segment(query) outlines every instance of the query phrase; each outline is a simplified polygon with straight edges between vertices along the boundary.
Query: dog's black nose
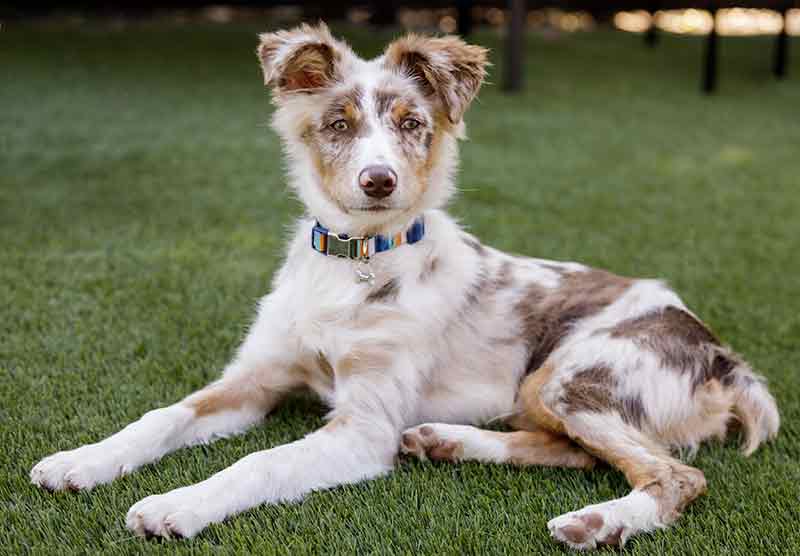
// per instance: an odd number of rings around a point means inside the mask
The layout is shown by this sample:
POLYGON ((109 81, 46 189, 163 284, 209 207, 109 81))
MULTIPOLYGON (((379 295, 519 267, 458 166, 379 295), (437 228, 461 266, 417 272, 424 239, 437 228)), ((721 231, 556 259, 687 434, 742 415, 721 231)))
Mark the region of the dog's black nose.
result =
POLYGON ((359 175, 359 185, 367 196, 377 198, 384 198, 389 196, 395 190, 397 182, 397 175, 391 168, 385 165, 375 165, 364 168, 359 175))

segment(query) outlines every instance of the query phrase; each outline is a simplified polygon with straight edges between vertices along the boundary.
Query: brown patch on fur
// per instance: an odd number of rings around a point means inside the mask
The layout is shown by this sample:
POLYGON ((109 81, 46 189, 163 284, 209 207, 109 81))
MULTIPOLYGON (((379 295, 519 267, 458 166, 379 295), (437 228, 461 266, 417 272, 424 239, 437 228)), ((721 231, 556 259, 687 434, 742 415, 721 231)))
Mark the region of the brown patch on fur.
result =
POLYGON ((377 89, 374 94, 375 98, 376 113, 380 117, 389 112, 394 101, 398 96, 397 92, 381 89, 377 89))
POLYGON ((601 514, 594 513, 582 515, 578 518, 591 530, 598 530, 604 526, 604 520, 601 514))
POLYGON ((546 263, 537 263, 538 266, 557 273, 562 276, 567 275, 570 271, 564 267, 558 265, 546 263))
MULTIPOLYGON (((569 382, 563 385, 559 401, 564 404, 564 409, 567 415, 582 411, 597 412, 614 412, 620 415, 624 422, 640 429, 646 420, 646 413, 640 398, 621 398, 615 397, 616 381, 610 368, 600 366, 578 372, 569 382)), ((554 413, 542 399, 542 389, 553 381, 555 372, 552 365, 546 364, 525 378, 519 390, 517 404, 521 410, 508 421, 513 428, 529 431, 535 431, 542 428, 562 435, 566 433, 565 425, 562 419, 554 413)))
POLYGON ((598 366, 577 372, 572 379, 564 385, 560 401, 564 404, 567 414, 583 411, 599 413, 610 412, 616 412, 621 416, 624 422, 640 429, 647 415, 640 396, 619 398, 616 394, 618 383, 610 367, 598 366))
POLYGON ((580 320, 594 315, 618 299, 632 285, 632 280, 617 276, 602 270, 591 270, 565 274, 559 286, 555 290, 549 291, 536 284, 531 284, 515 307, 522 324, 522 332, 530 350, 529 362, 527 366, 528 373, 540 367, 565 336, 569 334, 571 327, 580 320))
POLYGON ((395 123, 399 125, 405 117, 409 115, 415 109, 414 105, 403 99, 398 99, 393 105, 391 111, 391 115, 392 119, 395 123))
POLYGON ((365 301, 369 303, 380 302, 387 302, 396 299, 399 293, 399 284, 395 278, 390 279, 381 286, 368 294, 365 301))
POLYGON ((637 395, 634 397, 626 397, 619 400, 619 409, 624 422, 638 428, 642 427, 646 414, 641 397, 637 395))
POLYGON ((439 461, 458 461, 463 453, 463 448, 461 443, 456 441, 443 441, 429 449, 427 454, 432 460, 439 461))
POLYGON ((491 292, 487 291, 491 283, 489 273, 485 261, 481 260, 478 270, 473 281, 468 287, 464 297, 465 301, 461 311, 466 313, 480 305, 482 300, 487 300, 491 298, 491 292))
POLYGON ((267 411, 279 400, 280 393, 264 389, 257 386, 235 383, 220 382, 197 392, 186 398, 184 403, 193 410, 198 418, 226 411, 231 411, 240 409, 246 405, 261 406, 267 411))
POLYGON ((189 406, 194 409, 196 417, 202 417, 228 410, 235 410, 239 409, 247 402, 249 398, 246 393, 238 389, 213 388, 189 402, 189 406))
POLYGON ((521 431, 510 433, 495 433, 500 438, 508 443, 509 456, 510 462, 519 465, 531 465, 554 466, 589 469, 595 466, 595 459, 579 446, 570 441, 567 437, 544 430, 533 431, 535 432, 521 431))
POLYGON ((332 366, 328 360, 322 352, 318 352, 316 361, 319 369, 326 375, 330 377, 334 377, 334 371, 332 366))
POLYGON ((599 366, 579 371, 564 387, 560 401, 565 404, 567 414, 583 411, 602 413, 613 410, 616 404, 613 395, 613 390, 616 385, 616 381, 610 368, 602 366, 599 366))
POLYGON ((509 424, 514 428, 532 431, 541 428, 557 433, 563 434, 565 431, 564 422, 548 407, 542 402, 542 388, 553 380, 555 369, 550 365, 545 365, 527 376, 524 380, 518 392, 518 402, 521 412, 510 419, 509 424))
POLYGON ((494 286, 496 290, 502 290, 511 287, 514 281, 513 270, 513 263, 509 260, 505 260, 501 265, 494 279, 494 286))
POLYGON ((340 359, 335 367, 335 375, 342 378, 347 377, 359 372, 375 370, 385 370, 391 365, 392 359, 391 353, 395 347, 387 344, 377 344, 379 345, 356 347, 340 359))
POLYGON ((476 95, 486 75, 487 59, 487 50, 482 47, 467 44, 457 37, 449 36, 433 38, 410 34, 391 43, 385 51, 385 62, 389 67, 396 68, 416 81, 424 94, 436 97, 443 112, 452 123, 460 122, 465 110, 476 95))
POLYGON ((629 338, 639 346, 656 354, 664 366, 681 373, 692 373, 692 391, 710 380, 716 379, 727 385, 732 383, 734 376, 732 372, 737 366, 743 363, 735 354, 722 347, 717 337, 702 323, 687 312, 674 306, 668 306, 662 309, 634 318, 623 321, 609 330, 612 338, 629 338))
POLYGON ((334 39, 325 25, 321 23, 315 27, 305 24, 290 30, 285 30, 260 35, 260 44, 257 50, 257 54, 262 66, 265 85, 274 85, 278 93, 309 93, 319 88, 327 86, 340 78, 338 66, 344 52, 349 52, 349 47, 334 39))
POLYGON ((484 246, 475 238, 467 234, 462 234, 461 238, 463 242, 477 253, 481 257, 485 256, 486 250, 484 246))
POLYGON ((667 477, 659 478, 650 483, 638 487, 653 496, 658 504, 659 516, 664 523, 668 524, 678 519, 690 502, 707 492, 707 482, 701 470, 676 462, 669 465, 667 477))
POLYGON ((602 539, 598 540, 598 544, 602 545, 615 546, 619 546, 620 544, 622 535, 624 531, 624 527, 620 526, 615 530, 611 532, 606 536, 602 539))
POLYGON ((612 337, 620 337, 637 338, 644 335, 653 336, 679 336, 686 344, 695 346, 707 343, 719 345, 719 341, 713 333, 689 313, 674 306, 668 306, 660 310, 654 311, 641 316, 623 321, 612 328, 611 333, 612 337))
POLYGON ((578 545, 585 543, 589 537, 589 532, 583 525, 574 525, 570 524, 559 529, 560 533, 569 541, 578 545))
POLYGON ((405 453, 412 454, 421 459, 429 458, 436 461, 446 461, 457 462, 463 457, 463 446, 460 441, 448 440, 444 440, 438 437, 432 427, 427 425, 421 427, 416 431, 410 431, 406 432, 401 435, 401 446, 405 453))

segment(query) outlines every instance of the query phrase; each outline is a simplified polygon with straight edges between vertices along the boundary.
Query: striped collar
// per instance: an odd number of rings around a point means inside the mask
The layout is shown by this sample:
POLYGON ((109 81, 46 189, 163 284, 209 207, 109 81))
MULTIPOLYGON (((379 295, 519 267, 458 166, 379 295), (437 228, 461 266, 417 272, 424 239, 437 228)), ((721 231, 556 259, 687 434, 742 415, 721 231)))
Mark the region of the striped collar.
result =
POLYGON ((337 234, 330 231, 317 221, 312 230, 311 239, 312 248, 319 253, 361 261, 368 261, 370 257, 378 253, 390 250, 404 244, 413 244, 419 241, 424 237, 425 229, 423 216, 419 216, 408 229, 403 232, 399 232, 391 236, 378 235, 368 236, 349 236, 345 234, 337 234))

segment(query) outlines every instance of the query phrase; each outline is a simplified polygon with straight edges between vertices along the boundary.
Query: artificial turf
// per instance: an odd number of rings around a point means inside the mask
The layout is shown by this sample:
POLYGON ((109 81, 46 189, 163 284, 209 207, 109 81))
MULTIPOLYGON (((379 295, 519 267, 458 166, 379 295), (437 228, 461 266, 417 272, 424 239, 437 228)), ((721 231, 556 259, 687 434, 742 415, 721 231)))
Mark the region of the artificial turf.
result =
MULTIPOLYGON (((124 528, 124 512, 140 498, 198 481, 247 454, 295 439, 323 423, 324 408, 310 399, 293 398, 262 425, 243 436, 178 452, 129 476, 86 493, 47 493, 28 484, 28 471, 42 456, 103 438, 150 409, 172 403, 212 379, 232 353, 282 257, 287 226, 301 209, 285 190, 278 140, 267 126, 270 108, 254 55, 258 26, 133 25, 120 29, 91 24, 80 27, 9 25, 0 34, 0 550, 9 553, 445 553, 565 553, 547 535, 545 522, 555 515, 627 493, 623 476, 607 467, 590 472, 468 463, 459 465, 406 462, 387 478, 310 495, 303 503, 259 508, 207 529, 194 540, 168 543, 136 539, 124 528)), ((794 56, 788 82, 774 82, 769 76, 770 42, 762 38, 722 40, 721 91, 711 99, 697 93, 701 39, 665 36, 654 51, 643 47, 640 37, 601 30, 586 34, 529 37, 525 93, 513 97, 500 93, 501 59, 467 118, 471 139, 462 146, 461 194, 451 208, 484 241, 500 248, 541 257, 582 261, 626 275, 665 277, 712 327, 769 378, 784 422, 778 440, 744 460, 734 439, 702 448, 694 463, 706 472, 710 489, 671 530, 632 539, 624 554, 800 554, 800 368, 798 282, 800 271, 800 56, 794 56)), ((390 34, 341 29, 363 54, 376 54, 390 34)), ((499 48, 498 36, 483 31, 475 40, 499 48)))

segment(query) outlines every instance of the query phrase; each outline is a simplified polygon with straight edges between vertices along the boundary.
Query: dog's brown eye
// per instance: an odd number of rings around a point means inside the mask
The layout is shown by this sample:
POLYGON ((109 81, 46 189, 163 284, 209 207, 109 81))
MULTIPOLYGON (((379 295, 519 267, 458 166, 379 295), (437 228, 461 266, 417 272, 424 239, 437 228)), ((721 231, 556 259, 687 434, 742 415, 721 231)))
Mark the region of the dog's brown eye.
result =
POLYGON ((330 127, 334 130, 338 132, 346 131, 349 128, 348 124, 344 119, 340 119, 330 124, 330 127))
POLYGON ((411 130, 415 129, 421 125, 421 122, 412 118, 407 118, 402 121, 400 125, 401 129, 407 130, 411 130))

